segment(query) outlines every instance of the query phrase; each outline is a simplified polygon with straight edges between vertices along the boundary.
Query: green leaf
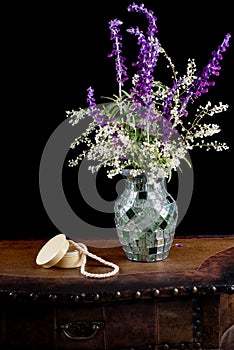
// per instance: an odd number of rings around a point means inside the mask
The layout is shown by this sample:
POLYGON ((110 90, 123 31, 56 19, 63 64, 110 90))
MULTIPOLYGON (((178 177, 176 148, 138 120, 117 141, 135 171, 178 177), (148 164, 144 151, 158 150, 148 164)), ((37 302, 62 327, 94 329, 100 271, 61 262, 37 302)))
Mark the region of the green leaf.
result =
POLYGON ((112 101, 116 102, 116 98, 113 98, 105 96, 101 96, 101 98, 105 98, 112 101))
POLYGON ((190 161, 185 157, 182 159, 187 163, 190 168, 192 168, 192 165, 190 161))
POLYGON ((166 172, 168 173, 169 177, 167 179, 168 184, 170 182, 172 177, 172 173, 171 168, 166 168, 166 172))
POLYGON ((128 97, 131 98, 132 97, 131 94, 130 94, 124 90, 121 91, 128 97))

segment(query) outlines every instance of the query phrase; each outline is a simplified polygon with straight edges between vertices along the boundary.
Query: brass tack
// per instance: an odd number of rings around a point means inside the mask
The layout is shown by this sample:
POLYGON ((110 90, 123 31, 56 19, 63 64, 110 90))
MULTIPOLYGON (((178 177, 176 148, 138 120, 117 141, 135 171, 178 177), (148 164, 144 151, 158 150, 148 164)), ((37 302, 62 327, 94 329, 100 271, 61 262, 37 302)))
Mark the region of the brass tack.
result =
POLYGON ((168 344, 164 344, 163 349, 164 350, 169 350, 170 348, 168 344))
POLYGON ((121 294, 118 290, 115 294, 115 299, 119 299, 121 296, 121 294))
POLYGON ((215 286, 212 286, 211 289, 211 291, 215 293, 217 289, 215 286))
POLYGON ((157 297, 160 295, 160 292, 157 288, 154 292, 154 296, 157 297))
POLYGON ((98 301, 100 298, 99 294, 96 294, 93 299, 96 301, 98 301))
POLYGON ((79 296, 77 295, 73 295, 71 298, 73 302, 78 302, 79 300, 79 296))
POLYGON ((197 349, 201 349, 201 345, 198 341, 198 343, 195 343, 196 350, 197 349))
POLYGON ((232 285, 228 287, 227 290, 228 293, 233 294, 234 290, 234 285, 232 285))
POLYGON ((196 332, 196 337, 199 338, 201 337, 201 333, 200 332, 196 332))
POLYGON ((138 290, 135 294, 135 298, 138 299, 142 298, 141 297, 141 292, 139 291, 138 290))
POLYGON ((30 296, 30 298, 34 300, 35 302, 37 300, 39 296, 38 295, 38 294, 31 293, 30 296))
POLYGON ((50 300, 54 302, 57 300, 57 295, 53 294, 50 294, 49 297, 50 300))
POLYGON ((173 292, 173 296, 174 294, 175 296, 179 294, 179 290, 176 288, 174 288, 173 292))
POLYGON ((195 295, 198 291, 198 290, 196 286, 195 285, 192 289, 192 291, 195 295))
POLYGON ((10 291, 9 296, 12 300, 15 300, 17 298, 17 294, 15 292, 11 292, 10 291))

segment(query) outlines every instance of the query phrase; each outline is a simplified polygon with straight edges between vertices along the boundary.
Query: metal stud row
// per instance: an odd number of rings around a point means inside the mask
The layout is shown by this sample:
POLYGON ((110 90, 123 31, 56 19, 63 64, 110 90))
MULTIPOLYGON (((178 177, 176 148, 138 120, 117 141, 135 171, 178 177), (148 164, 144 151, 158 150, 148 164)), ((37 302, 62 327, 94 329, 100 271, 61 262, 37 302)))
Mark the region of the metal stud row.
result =
MULTIPOLYGON (((147 298, 153 297, 154 298, 172 296, 176 297, 180 296, 191 295, 225 293, 230 294, 234 294, 234 285, 222 287, 213 285, 208 286, 195 286, 187 288, 183 287, 177 287, 164 289, 156 288, 150 291, 148 290, 137 290, 132 294, 133 299, 140 299, 144 297, 147 298)), ((76 303, 80 301, 84 301, 86 300, 91 301, 110 300, 110 295, 106 294, 105 298, 98 293, 92 294, 88 294, 82 293, 69 296, 61 296, 54 293, 42 294, 44 293, 24 293, 15 291, 7 292, 0 292, 0 298, 5 296, 11 300, 26 299, 30 299, 33 301, 37 301, 41 300, 45 301, 48 300, 52 302, 62 301, 63 302, 72 302, 76 303)), ((129 299, 131 297, 127 293, 119 291, 115 291, 112 295, 112 299, 115 300, 129 299)))

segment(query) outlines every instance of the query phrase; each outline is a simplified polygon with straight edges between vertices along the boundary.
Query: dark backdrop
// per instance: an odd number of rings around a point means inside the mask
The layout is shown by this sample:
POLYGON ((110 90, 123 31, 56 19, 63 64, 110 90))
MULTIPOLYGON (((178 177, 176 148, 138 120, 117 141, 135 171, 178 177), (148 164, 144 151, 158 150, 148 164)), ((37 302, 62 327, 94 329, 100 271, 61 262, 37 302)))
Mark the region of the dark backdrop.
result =
MULTIPOLYGON (((38 177, 41 156, 46 143, 52 133, 66 118, 65 111, 85 106, 86 90, 89 85, 94 87, 98 103, 101 96, 110 96, 118 91, 115 81, 114 61, 106 56, 111 50, 108 25, 109 19, 120 18, 129 26, 135 23, 136 14, 129 14, 126 9, 131 2, 122 0, 105 2, 101 0, 95 1, 76 2, 62 1, 59 5, 56 1, 53 6, 49 6, 48 2, 19 3, 10 6, 5 12, 3 60, 4 99, 7 103, 7 112, 2 114, 3 125, 2 132, 3 145, 2 150, 2 174, 4 179, 2 185, 3 222, 1 237, 10 239, 32 237, 48 237, 60 232, 45 211, 40 194, 38 177)), ((225 52, 220 76, 216 78, 216 84, 209 93, 208 99, 215 102, 221 101, 230 105, 229 111, 215 117, 215 121, 221 125, 222 131, 216 138, 229 144, 230 150, 224 152, 202 151, 191 153, 194 172, 194 189, 192 199, 186 215, 177 228, 177 235, 214 235, 234 234, 233 205, 233 123, 234 113, 233 80, 234 62, 233 45, 234 41, 233 14, 230 1, 224 0, 216 6, 211 0, 191 2, 184 1, 146 0, 145 5, 153 10, 158 18, 159 38, 181 74, 189 57, 195 58, 198 68, 202 69, 210 57, 210 53, 221 43, 225 34, 229 32, 233 35, 230 41, 231 47, 225 52)), ((112 214, 102 214, 95 212, 83 203, 74 185, 74 169, 69 172, 66 168, 64 172, 64 185, 68 200, 81 203, 80 207, 85 220, 108 227, 113 221, 112 214)), ((114 186, 108 181, 108 191, 104 190, 106 184, 100 181, 100 191, 106 199, 114 199, 114 186)), ((130 61, 134 54, 133 45, 127 42, 124 53, 130 61)), ((143 25, 143 16, 138 16, 137 25, 143 25)), ((131 37, 131 43, 135 43, 135 38, 131 37)))

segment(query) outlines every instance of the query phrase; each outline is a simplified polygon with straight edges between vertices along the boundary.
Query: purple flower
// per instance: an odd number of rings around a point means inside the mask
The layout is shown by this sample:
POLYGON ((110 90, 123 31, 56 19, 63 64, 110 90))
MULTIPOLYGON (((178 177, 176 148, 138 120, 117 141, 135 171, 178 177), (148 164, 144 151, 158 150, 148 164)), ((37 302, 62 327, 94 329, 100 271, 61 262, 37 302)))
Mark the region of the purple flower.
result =
POLYGON ((144 4, 138 5, 134 3, 132 3, 132 4, 128 6, 128 11, 131 12, 136 12, 145 14, 149 22, 147 33, 148 36, 150 37, 150 36, 154 37, 157 32, 158 32, 156 24, 157 19, 152 10, 148 10, 145 6, 144 4))
POLYGON ((128 80, 127 72, 127 68, 125 64, 124 63, 126 59, 124 58, 126 57, 121 56, 122 50, 121 52, 122 46, 122 37, 119 33, 120 31, 119 26, 123 24, 123 22, 117 19, 109 21, 109 28, 111 32, 110 40, 114 40, 113 48, 112 52, 108 55, 108 57, 112 57, 116 56, 115 62, 116 72, 116 76, 117 82, 121 85, 119 86, 123 86, 125 81, 128 80))
MULTIPOLYGON (((208 88, 215 85, 215 82, 210 79, 212 75, 218 76, 221 68, 219 62, 223 57, 221 53, 226 51, 226 49, 229 45, 229 40, 231 36, 230 34, 227 34, 224 39, 222 44, 218 47, 217 51, 213 51, 212 54, 213 58, 209 60, 208 65, 203 68, 202 72, 198 73, 193 85, 189 88, 185 96, 183 95, 180 96, 181 103, 181 107, 179 113, 181 118, 188 115, 187 108, 188 104, 193 102, 204 93, 208 93, 208 88)), ((183 81, 181 79, 174 83, 168 94, 166 99, 164 101, 164 105, 162 109, 165 117, 169 120, 170 118, 170 112, 173 102, 174 97, 179 89, 181 84, 183 81)))
POLYGON ((92 107, 96 106, 96 101, 94 97, 94 89, 91 87, 90 86, 87 90, 87 92, 88 92, 86 101, 89 105, 90 108, 94 108, 92 107))
POLYGON ((218 76, 221 68, 219 61, 222 60, 223 56, 222 57, 222 52, 225 52, 227 47, 229 47, 229 40, 231 36, 231 34, 227 33, 229 34, 226 34, 222 43, 218 48, 217 51, 213 51, 212 54, 212 59, 210 59, 207 65, 203 68, 202 72, 198 73, 197 78, 194 83, 194 85, 190 88, 186 97, 185 98, 184 103, 192 102, 193 103, 196 98, 200 97, 203 93, 207 93, 210 86, 214 86, 215 82, 211 80, 210 80, 212 75, 218 76))
POLYGON ((96 105, 96 101, 94 97, 94 90, 91 86, 87 89, 87 93, 88 92, 86 101, 89 105, 90 109, 89 110, 91 115, 96 122, 102 127, 106 125, 107 123, 107 117, 100 113, 100 109, 98 109, 96 105))
POLYGON ((133 12, 133 11, 145 14, 149 22, 147 31, 146 35, 137 27, 128 29, 127 31, 132 34, 136 35, 138 38, 138 43, 140 46, 140 51, 138 55, 138 61, 132 65, 139 66, 137 73, 137 79, 135 83, 135 88, 131 91, 135 100, 140 102, 149 107, 152 103, 152 94, 153 96, 152 84, 154 79, 153 75, 154 69, 156 65, 160 50, 160 45, 158 40, 155 35, 159 31, 157 30, 156 21, 158 19, 154 16, 153 12, 144 7, 144 4, 138 5, 134 3, 128 7, 128 11, 133 12))

